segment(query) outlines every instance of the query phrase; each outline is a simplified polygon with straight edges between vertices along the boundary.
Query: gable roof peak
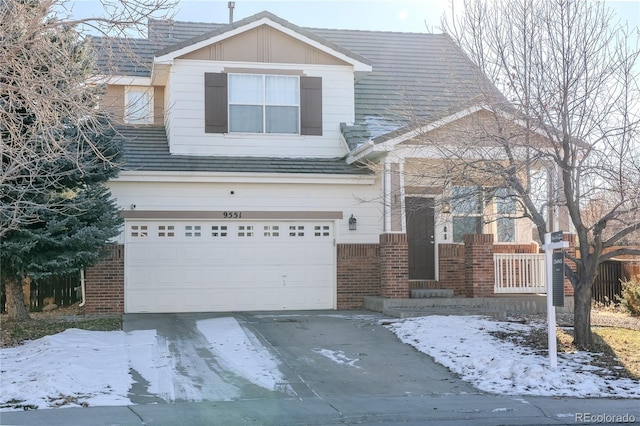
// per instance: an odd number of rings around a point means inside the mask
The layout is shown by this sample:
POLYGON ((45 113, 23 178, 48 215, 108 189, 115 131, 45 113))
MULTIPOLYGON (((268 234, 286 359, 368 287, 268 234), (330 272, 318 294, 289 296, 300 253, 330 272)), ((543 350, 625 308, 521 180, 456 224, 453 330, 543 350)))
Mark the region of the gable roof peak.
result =
POLYGON ((217 28, 167 47, 156 52, 155 57, 167 56, 172 58, 188 51, 202 47, 202 44, 216 38, 224 38, 227 33, 230 36, 242 31, 245 26, 250 29, 258 25, 260 21, 265 21, 266 24, 273 23, 285 30, 297 35, 300 38, 309 40, 325 51, 332 51, 347 60, 361 70, 370 71, 371 65, 371 61, 315 34, 267 11, 263 11, 256 14, 234 22, 230 24, 224 24, 217 28))

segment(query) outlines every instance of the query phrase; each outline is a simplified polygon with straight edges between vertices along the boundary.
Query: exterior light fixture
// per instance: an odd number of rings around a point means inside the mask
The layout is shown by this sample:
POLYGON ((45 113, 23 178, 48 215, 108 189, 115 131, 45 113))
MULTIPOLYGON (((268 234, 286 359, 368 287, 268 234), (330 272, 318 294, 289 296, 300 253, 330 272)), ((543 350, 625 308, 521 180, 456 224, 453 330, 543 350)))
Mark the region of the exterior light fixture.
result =
POLYGON ((451 204, 448 202, 443 202, 442 205, 442 213, 447 214, 451 213, 451 204))
POLYGON ((357 220, 352 213, 348 221, 349 225, 349 230, 351 230, 352 231, 357 229, 357 220))

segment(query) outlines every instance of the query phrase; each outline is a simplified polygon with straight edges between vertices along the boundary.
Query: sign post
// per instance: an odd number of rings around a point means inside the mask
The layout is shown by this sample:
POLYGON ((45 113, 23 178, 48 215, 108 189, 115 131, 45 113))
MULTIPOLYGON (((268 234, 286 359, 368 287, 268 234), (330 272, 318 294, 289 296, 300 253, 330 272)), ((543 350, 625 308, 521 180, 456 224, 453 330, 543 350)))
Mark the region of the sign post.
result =
POLYGON ((569 243, 563 240, 563 231, 545 234, 545 243, 543 247, 545 254, 547 302, 548 341, 550 368, 554 371, 557 367, 556 319, 555 306, 564 306, 564 257, 563 253, 554 253, 554 249, 560 249, 569 247, 569 243))

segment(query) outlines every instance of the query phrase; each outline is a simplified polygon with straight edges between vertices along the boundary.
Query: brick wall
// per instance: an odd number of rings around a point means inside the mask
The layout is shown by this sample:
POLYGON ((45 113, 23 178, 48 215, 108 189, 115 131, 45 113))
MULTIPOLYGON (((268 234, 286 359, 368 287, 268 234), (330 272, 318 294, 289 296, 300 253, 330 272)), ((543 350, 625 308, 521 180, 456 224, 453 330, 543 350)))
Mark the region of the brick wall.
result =
POLYGON ((511 253, 534 254, 540 252, 539 246, 534 243, 529 244, 494 244, 494 253, 511 253))
POLYGON ((409 298, 408 258, 408 243, 406 234, 380 234, 380 296, 388 298, 409 298))
POLYGON ((465 270, 466 292, 466 297, 490 297, 494 295, 495 274, 494 270, 493 251, 493 242, 494 236, 491 234, 472 234, 464 236, 465 252, 465 270))
POLYGON ((454 291, 454 296, 466 296, 465 277, 465 246, 461 244, 446 243, 448 244, 438 244, 439 272, 439 288, 446 289, 450 289, 454 291))
POLYGON ((85 312, 88 314, 119 314, 124 313, 124 245, 112 245, 104 249, 105 252, 103 256, 94 266, 86 268, 85 277, 85 287, 86 295, 85 312))
POLYGON ((380 296, 380 249, 379 244, 337 244, 337 309, 363 309, 363 296, 380 296))

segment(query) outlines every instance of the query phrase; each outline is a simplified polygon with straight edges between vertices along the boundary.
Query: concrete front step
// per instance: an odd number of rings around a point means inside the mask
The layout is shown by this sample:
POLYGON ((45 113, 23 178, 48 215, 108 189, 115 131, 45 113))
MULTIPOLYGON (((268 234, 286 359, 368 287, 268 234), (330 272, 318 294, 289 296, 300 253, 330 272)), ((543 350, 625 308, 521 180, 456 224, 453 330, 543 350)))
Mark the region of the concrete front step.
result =
MULTIPOLYGON (((370 296, 364 296, 364 308, 373 311, 380 312, 386 315, 402 318, 414 316, 437 315, 457 315, 508 314, 546 313, 546 295, 524 295, 522 296, 508 296, 473 298, 458 297, 452 298, 409 298, 399 299, 370 296)), ((556 308, 557 312, 573 312, 573 297, 565 297, 565 306, 556 308)))
POLYGON ((425 298, 453 298, 454 294, 453 290, 447 289, 414 289, 410 291, 410 296, 412 299, 425 298))

